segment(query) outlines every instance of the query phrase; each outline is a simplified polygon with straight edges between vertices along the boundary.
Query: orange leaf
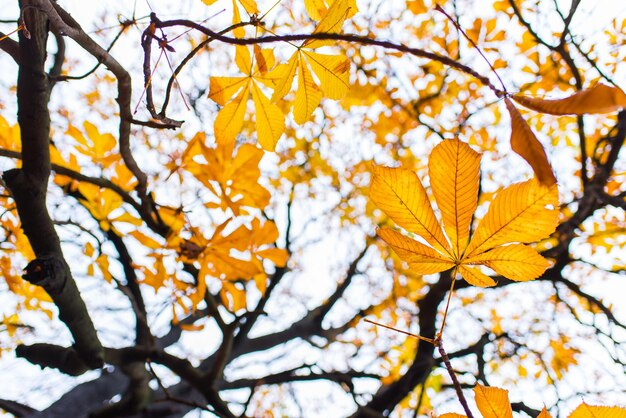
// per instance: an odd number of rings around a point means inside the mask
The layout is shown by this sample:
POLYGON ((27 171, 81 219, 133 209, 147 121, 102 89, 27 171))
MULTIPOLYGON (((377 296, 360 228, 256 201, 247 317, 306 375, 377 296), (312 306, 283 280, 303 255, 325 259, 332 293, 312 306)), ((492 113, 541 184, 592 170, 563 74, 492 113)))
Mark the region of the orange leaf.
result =
POLYGON ((457 256, 461 255, 468 243, 471 220, 477 206, 480 175, 480 155, 463 142, 458 140, 444 140, 432 151, 428 166, 433 193, 439 209, 442 215, 444 228, 452 244, 452 248, 457 256))
POLYGON ((388 228, 382 228, 377 230, 377 234, 386 242, 387 242, 400 257, 409 264, 415 274, 431 274, 447 270, 455 266, 449 258, 442 255, 432 248, 388 228))
POLYGON ((405 169, 373 166, 373 178, 370 191, 370 199, 390 217, 396 223, 408 231, 420 235, 432 246, 443 254, 449 254, 449 245, 431 206, 427 193, 415 173, 405 169))
POLYGON ((487 213, 481 221, 473 235, 466 252, 467 259, 497 246, 512 242, 528 243, 542 239, 554 231, 558 223, 558 194, 556 186, 546 187, 538 183, 534 178, 525 182, 514 184, 498 193, 491 204, 487 213))
POLYGON ((538 418, 552 418, 552 417, 549 413, 545 407, 544 407, 541 412, 537 417, 538 418))
POLYGON ((512 280, 519 281, 527 281, 535 279, 541 275, 546 270, 549 265, 548 261, 533 249, 523 244, 513 244, 496 248, 476 256, 463 260, 467 264, 482 264, 492 269, 501 275, 512 280))
POLYGON ((626 409, 621 407, 613 406, 592 406, 587 404, 583 402, 580 406, 575 409, 569 416, 569 418, 626 418, 626 409))
POLYGON ((526 160, 533 169, 535 175, 542 184, 549 185, 556 184, 556 180, 544 149, 527 123, 512 102, 508 98, 504 100, 511 119, 511 136, 510 141, 512 149, 519 155, 526 160))
POLYGON ((488 387, 480 385, 476 385, 474 389, 475 395, 475 400, 478 408, 484 418, 513 418, 512 411, 508 396, 508 391, 494 387, 488 387))
POLYGON ((496 282, 492 278, 480 271, 480 269, 476 267, 469 267, 462 264, 459 268, 459 274, 469 283, 475 286, 480 287, 488 287, 495 286, 496 282))
POLYGON ((575 115, 609 113, 626 107, 626 95, 620 88, 613 86, 609 86, 599 83, 592 87, 578 92, 566 98, 549 100, 519 95, 513 96, 514 100, 524 106, 535 111, 555 115, 566 115, 571 114, 575 115))

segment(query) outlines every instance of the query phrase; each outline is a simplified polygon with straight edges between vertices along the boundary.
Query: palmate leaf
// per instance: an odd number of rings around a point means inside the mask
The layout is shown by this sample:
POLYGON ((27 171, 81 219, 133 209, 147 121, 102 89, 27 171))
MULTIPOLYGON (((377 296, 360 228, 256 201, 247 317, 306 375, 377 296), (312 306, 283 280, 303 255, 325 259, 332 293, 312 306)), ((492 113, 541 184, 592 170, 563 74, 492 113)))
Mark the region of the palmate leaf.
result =
POLYGON ((373 166, 373 178, 370 191, 370 199, 394 221, 403 228, 424 238, 428 243, 442 254, 449 255, 449 246, 433 210, 426 192, 416 174, 408 170, 373 166))
POLYGON ((460 141, 445 141, 431 152, 428 166, 431 177, 430 179, 434 196, 442 215, 443 224, 447 235, 450 239, 453 251, 457 256, 462 254, 469 241, 470 224, 478 202, 480 155, 474 151, 466 144, 460 141))
POLYGON ((259 145, 267 150, 273 151, 285 128, 284 115, 281 109, 267 98, 258 84, 274 84, 267 76, 268 68, 274 66, 275 62, 272 50, 263 50, 257 47, 253 56, 247 46, 236 46, 235 62, 240 71, 247 75, 240 77, 211 77, 209 97, 223 107, 218 113, 214 125, 214 132, 217 144, 229 144, 234 142, 237 136, 242 130, 244 125, 248 100, 251 95, 255 108, 255 124, 259 145))
POLYGON ((447 270, 454 267, 454 263, 449 258, 442 255, 432 248, 426 245, 405 236, 398 232, 388 228, 381 228, 378 232, 379 236, 392 247, 395 252, 415 270, 419 271, 423 274, 432 274, 447 270))
POLYGON ((501 275, 516 281, 525 281, 532 280, 538 277, 545 271, 549 264, 549 262, 533 249, 523 244, 513 244, 499 247, 498 247, 474 257, 470 257, 465 260, 465 264, 481 264, 487 266, 501 275))
POLYGON ((378 229, 378 235, 391 246, 400 257, 409 264, 415 274, 430 274, 456 267, 458 273, 472 285, 484 287, 496 285, 493 279, 480 270, 479 265, 489 267, 501 275, 515 281, 527 281, 539 277, 548 266, 548 262, 534 250, 524 244, 543 239, 554 231, 558 222, 558 193, 556 185, 545 186, 535 179, 513 185, 498 193, 469 241, 471 219, 477 206, 480 156, 466 144, 456 139, 443 141, 433 149, 429 163, 430 181, 435 199, 445 224, 445 234, 435 215, 426 192, 415 173, 405 169, 374 166, 370 192, 371 200, 396 223, 407 231, 420 236, 426 243, 419 242, 400 233, 387 228, 378 229))
MULTIPOLYGON (((356 3, 356 0, 335 0, 326 12, 316 27, 313 33, 339 33, 343 25, 347 19, 355 14, 358 10, 356 3)), ((319 40, 306 40, 302 46, 313 49, 323 46, 333 45, 336 41, 329 40, 325 41, 319 40)))
POLYGON ((479 224, 466 251, 466 257, 470 258, 497 246, 513 242, 528 243, 540 240, 544 238, 554 231, 558 222, 558 193, 556 185, 548 187, 541 185, 535 178, 525 182, 514 184, 499 192, 491 204, 487 213, 479 224))
MULTIPOLYGON (((298 47, 296 52, 291 56, 286 64, 277 66, 272 75, 274 92, 270 101, 275 102, 281 99, 291 91, 294 79, 297 72, 297 84, 293 112, 296 123, 301 124, 305 123, 319 104, 323 96, 337 100, 343 98, 348 91, 350 62, 348 58, 343 55, 333 55, 316 53, 310 50, 324 46, 334 45, 336 41, 306 40, 298 47)), ((355 0, 335 0, 325 12, 313 33, 338 33, 347 18, 355 14, 357 9, 355 0)), ((324 1, 308 1, 306 5, 308 10, 316 16, 323 11, 326 6, 324 1)))

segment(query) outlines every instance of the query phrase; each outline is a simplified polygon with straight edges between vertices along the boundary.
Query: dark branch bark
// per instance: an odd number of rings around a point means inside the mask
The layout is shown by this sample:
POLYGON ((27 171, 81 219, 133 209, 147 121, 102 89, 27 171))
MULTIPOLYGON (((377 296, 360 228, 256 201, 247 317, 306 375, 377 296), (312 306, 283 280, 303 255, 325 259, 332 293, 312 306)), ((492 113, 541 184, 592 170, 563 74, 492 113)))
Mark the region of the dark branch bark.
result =
POLYGON ((14 415, 15 417, 20 418, 25 416, 31 413, 37 412, 38 411, 28 406, 12 400, 0 399, 0 409, 14 415))
POLYGON ((48 21, 46 15, 31 7, 26 7, 23 14, 24 19, 30 33, 30 38, 26 37, 23 31, 19 32, 20 46, 20 62, 17 91, 18 103, 18 121, 21 131, 23 168, 6 171, 3 178, 15 201, 22 226, 37 258, 28 264, 24 279, 45 289, 59 309, 59 317, 68 327, 73 337, 78 354, 90 368, 102 367, 103 361, 103 352, 94 327, 62 252, 59 239, 46 206, 46 197, 48 181, 51 169, 49 149, 50 117, 48 109, 49 89, 48 78, 44 68, 46 57, 46 44, 48 36, 48 21))
POLYGON ((8 35, 0 31, 0 38, 5 38, 0 41, 0 50, 6 52, 19 66, 20 62, 19 43, 16 41, 8 37, 8 35))

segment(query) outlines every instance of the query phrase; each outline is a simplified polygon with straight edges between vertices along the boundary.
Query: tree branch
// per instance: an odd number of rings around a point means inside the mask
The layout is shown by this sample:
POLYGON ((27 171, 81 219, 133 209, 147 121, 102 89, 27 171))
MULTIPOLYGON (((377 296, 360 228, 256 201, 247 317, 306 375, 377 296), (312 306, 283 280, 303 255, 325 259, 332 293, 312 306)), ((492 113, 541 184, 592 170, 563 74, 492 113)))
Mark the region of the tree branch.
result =
POLYGON ((46 15, 31 7, 23 9, 23 18, 30 32, 28 39, 23 31, 19 31, 20 53, 21 61, 18 74, 17 96, 18 102, 18 121, 21 131, 23 168, 5 171, 3 178, 15 201, 18 213, 25 233, 37 258, 28 264, 24 279, 33 284, 42 286, 51 297, 59 310, 59 317, 66 325, 72 334, 78 354, 88 367, 93 368, 101 367, 103 363, 103 351, 95 329, 62 252, 60 242, 46 206, 46 199, 48 180, 51 169, 49 148, 50 118, 48 109, 49 91, 48 78, 44 68, 46 57, 46 46, 48 35, 48 20, 46 15))
POLYGON ((19 50, 19 42, 16 41, 10 38, 9 35, 4 33, 0 31, 0 49, 8 54, 14 60, 16 64, 20 65, 21 60, 19 50))
POLYGON ((32 413, 37 412, 37 410, 28 406, 12 400, 0 399, 0 409, 4 410, 10 414, 13 414, 15 417, 20 418, 32 413))

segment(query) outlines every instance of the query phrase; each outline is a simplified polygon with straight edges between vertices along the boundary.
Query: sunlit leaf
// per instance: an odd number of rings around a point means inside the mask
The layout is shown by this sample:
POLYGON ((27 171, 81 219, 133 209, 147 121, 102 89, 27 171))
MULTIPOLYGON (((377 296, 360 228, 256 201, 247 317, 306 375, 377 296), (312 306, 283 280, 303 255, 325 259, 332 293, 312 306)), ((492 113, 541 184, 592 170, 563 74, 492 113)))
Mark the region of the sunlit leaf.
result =
POLYGON ((595 406, 589 405, 584 402, 576 408, 569 416, 568 418, 626 418, 626 409, 621 407, 613 406, 595 406))
POLYGON ((305 0, 304 2, 306 10, 310 17, 314 20, 320 20, 326 13, 328 9, 324 0, 305 0))
POLYGON ((447 254, 449 246, 432 208, 427 194, 416 174, 406 169, 373 166, 373 177, 370 189, 370 199, 394 221, 401 227, 422 237, 434 248, 438 250, 443 254, 447 254))
POLYGON ((544 149, 527 123, 509 99, 505 99, 506 106, 511 118, 511 134, 510 141, 512 149, 526 160, 533 169, 534 173, 541 183, 551 185, 556 183, 556 179, 553 172, 544 149))
POLYGON ((270 101, 263 93, 257 85, 253 82, 252 89, 252 95, 256 111, 256 126, 259 144, 265 149, 270 151, 274 151, 277 142, 282 135, 285 129, 284 115, 279 107, 270 101))
POLYGON ((508 396, 508 391, 495 387, 489 387, 480 385, 476 385, 474 389, 476 405, 484 418, 513 418, 512 411, 508 396))
MULTIPOLYGON (((335 0, 316 27, 313 33, 339 33, 346 19, 347 19, 357 13, 358 9, 356 4, 356 0, 335 0)), ((316 48, 327 45, 331 45, 335 42, 333 41, 307 40, 302 44, 308 48, 316 48)))
POLYGON ((538 418, 552 418, 552 417, 546 408, 547 407, 544 407, 541 412, 537 417, 538 418))
POLYGON ((319 104, 322 97, 322 93, 318 86, 314 82, 312 75, 308 67, 304 61, 300 58, 298 69, 298 87, 296 94, 293 113, 296 123, 301 124, 305 123, 319 104))
POLYGON ((523 245, 546 237, 554 231, 558 222, 558 192, 555 184, 549 187, 542 185, 534 179, 508 187, 496 195, 467 245, 471 220, 476 209, 479 184, 479 155, 459 140, 445 140, 434 148, 429 161, 429 171, 432 190, 446 226, 444 233, 430 204, 428 195, 414 172, 399 168, 373 167, 369 198, 399 226, 425 240, 425 244, 387 228, 378 229, 378 235, 391 246, 401 259, 407 262, 416 274, 431 274, 453 268, 467 281, 475 286, 484 287, 496 285, 495 281, 476 266, 483 265, 512 280, 521 281, 531 280, 540 276, 550 264, 533 249, 523 245))
POLYGON ((244 118, 246 110, 247 99, 249 95, 249 84, 238 93, 236 97, 219 111, 215 120, 214 127, 214 131, 216 142, 221 144, 234 142, 237 136, 241 132, 244 122, 244 118))
POLYGON ((480 222, 472 237, 466 252, 468 258, 494 247, 511 242, 528 243, 542 239, 554 231, 558 223, 558 193, 556 185, 548 187, 541 185, 535 178, 525 182, 512 185, 498 193, 491 204, 487 213, 480 222))
POLYGON ((443 225, 452 245, 452 249, 457 256, 461 255, 468 243, 471 221, 477 206, 480 175, 480 155, 474 151, 465 143, 456 140, 444 141, 434 149, 430 156, 428 165, 433 193, 438 207, 442 215, 443 225))
POLYGON ((480 287, 488 287, 495 286, 496 282, 490 277, 484 273, 477 267, 472 267, 464 265, 459 265, 459 274, 469 283, 475 286, 480 287))
POLYGON ((475 256, 465 259, 465 264, 481 264, 487 266, 506 278, 516 281, 527 281, 535 279, 541 275, 549 265, 548 261, 539 254, 534 249, 522 244, 512 244, 493 249, 475 256))
POLYGON ((376 232, 380 237, 391 246, 396 253, 405 261, 409 264, 414 273, 419 274, 431 274, 440 272, 454 267, 454 263, 449 258, 442 255, 432 248, 419 242, 405 236, 396 231, 386 228, 381 228, 376 232))
POLYGON ((348 58, 341 55, 330 55, 320 54, 306 50, 303 54, 306 58, 312 69, 320 81, 320 86, 325 96, 332 99, 340 99, 344 97, 349 87, 349 76, 350 62, 348 58))
POLYGON ((592 87, 578 92, 568 97, 561 99, 544 99, 522 95, 517 95, 513 96, 513 100, 528 108, 543 113, 558 115, 567 115, 571 114, 576 115, 605 113, 609 113, 626 107, 626 95, 620 88, 599 83, 592 87))

